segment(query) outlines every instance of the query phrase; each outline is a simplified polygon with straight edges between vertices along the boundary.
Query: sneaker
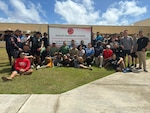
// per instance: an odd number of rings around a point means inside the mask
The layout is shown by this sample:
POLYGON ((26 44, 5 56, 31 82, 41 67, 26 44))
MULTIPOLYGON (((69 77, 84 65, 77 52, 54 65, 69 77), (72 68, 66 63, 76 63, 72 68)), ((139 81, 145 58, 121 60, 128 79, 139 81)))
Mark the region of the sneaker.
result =
POLYGON ((136 68, 137 65, 135 63, 134 67, 136 68))
POLYGON ((94 69, 90 68, 88 69, 92 71, 94 69))
POLYGON ((31 69, 34 69, 34 67, 35 66, 31 65, 31 69))
POLYGON ((135 65, 133 64, 132 64, 131 67, 135 65))
POLYGON ((130 67, 129 63, 127 67, 130 68, 131 66, 130 67))
POLYGON ((139 68, 135 68, 139 70, 139 69, 143 69, 141 67, 137 67, 139 68))
POLYGON ((1 79, 4 81, 11 81, 13 80, 7 77, 2 77, 1 79))
POLYGON ((91 65, 88 66, 91 67, 91 65))
POLYGON ((40 67, 40 66, 39 64, 36 68, 37 71, 40 67))
POLYGON ((123 73, 126 73, 128 71, 125 69, 123 69, 123 73))
POLYGON ((144 71, 144 72, 148 72, 145 68, 144 71))
POLYGON ((99 65, 100 69, 102 66, 103 65, 99 65))

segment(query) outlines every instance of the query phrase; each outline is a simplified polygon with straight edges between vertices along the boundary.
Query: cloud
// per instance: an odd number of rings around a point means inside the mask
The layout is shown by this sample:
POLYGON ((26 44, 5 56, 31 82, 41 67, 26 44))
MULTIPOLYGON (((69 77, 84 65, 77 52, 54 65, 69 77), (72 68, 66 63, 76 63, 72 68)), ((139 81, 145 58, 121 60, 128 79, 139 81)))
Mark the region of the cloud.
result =
POLYGON ((22 0, 9 0, 9 2, 8 3, 3 1, 0 1, 0 11, 4 13, 5 17, 3 16, 2 18, 0 15, 0 22, 4 22, 19 23, 46 23, 45 19, 44 21, 42 17, 43 16, 45 16, 45 12, 42 9, 41 5, 39 3, 35 4, 31 3, 33 2, 22 0))
POLYGON ((94 9, 92 5, 94 3, 90 0, 82 0, 82 2, 81 3, 72 1, 73 0, 68 0, 66 1, 56 1, 55 8, 55 13, 59 14, 62 18, 64 20, 68 23, 71 24, 94 24, 99 17, 99 13, 98 11, 94 11, 94 9))
POLYGON ((131 23, 132 21, 133 23, 134 18, 138 18, 138 16, 140 16, 146 13, 147 12, 147 8, 145 7, 140 7, 136 4, 138 4, 138 1, 132 0, 134 1, 121 1, 117 3, 112 4, 110 7, 109 6, 105 13, 102 14, 101 22, 98 22, 102 24, 103 23, 113 25, 113 24, 122 25, 127 25, 131 23))
POLYGON ((61 17, 66 23, 71 24, 89 24, 108 25, 128 25, 135 21, 136 19, 134 18, 137 18, 141 16, 147 12, 147 7, 143 6, 143 7, 138 5, 139 1, 135 0, 130 0, 115 2, 107 8, 106 12, 100 13, 101 11, 99 10, 95 10, 94 5, 94 0, 82 0, 82 2, 78 0, 70 0, 60 1, 56 0, 55 9, 55 13, 61 16, 61 17))

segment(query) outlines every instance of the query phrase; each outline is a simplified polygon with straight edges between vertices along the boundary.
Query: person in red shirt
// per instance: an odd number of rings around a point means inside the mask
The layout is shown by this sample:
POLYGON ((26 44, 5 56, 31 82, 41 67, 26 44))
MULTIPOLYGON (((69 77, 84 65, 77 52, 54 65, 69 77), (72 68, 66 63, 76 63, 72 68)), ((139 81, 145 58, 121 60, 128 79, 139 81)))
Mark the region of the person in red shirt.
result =
POLYGON ((113 52, 110 48, 110 45, 106 45, 106 49, 103 50, 103 58, 104 58, 103 62, 103 66, 106 67, 111 59, 112 59, 113 52))
POLYGON ((15 69, 11 74, 9 77, 2 77, 2 78, 3 81, 7 81, 11 80, 18 75, 28 75, 32 73, 33 71, 34 70, 30 69, 31 64, 30 66, 30 60, 26 58, 25 57, 25 53, 24 52, 20 52, 19 54, 19 58, 16 59, 14 67, 15 69))

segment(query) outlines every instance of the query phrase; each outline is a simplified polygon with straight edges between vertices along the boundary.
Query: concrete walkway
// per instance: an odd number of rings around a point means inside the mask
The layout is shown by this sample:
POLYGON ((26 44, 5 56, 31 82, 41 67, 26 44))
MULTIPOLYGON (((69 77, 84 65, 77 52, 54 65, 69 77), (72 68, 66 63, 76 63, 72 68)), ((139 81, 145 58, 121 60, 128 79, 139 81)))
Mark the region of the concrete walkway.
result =
POLYGON ((142 70, 131 72, 133 73, 123 73, 119 72, 106 77, 95 81, 75 89, 65 93, 57 95, 49 95, 45 94, 39 95, 35 94, 15 95, 10 95, 6 94, 4 95, 0 95, 0 113, 150 113, 150 60, 148 61, 147 62, 147 67, 149 68, 147 73, 142 70))

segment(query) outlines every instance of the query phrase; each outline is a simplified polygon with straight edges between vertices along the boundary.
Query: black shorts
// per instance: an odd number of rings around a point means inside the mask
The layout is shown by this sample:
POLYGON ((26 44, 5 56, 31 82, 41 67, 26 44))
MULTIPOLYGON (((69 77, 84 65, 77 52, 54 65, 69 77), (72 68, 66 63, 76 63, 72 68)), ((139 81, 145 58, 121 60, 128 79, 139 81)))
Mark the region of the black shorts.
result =
POLYGON ((131 57, 136 58, 137 58, 136 52, 132 52, 134 53, 131 53, 131 57))
POLYGON ((35 56, 40 56, 41 52, 40 54, 40 51, 35 50, 31 50, 32 55, 35 56))
POLYGON ((131 55, 131 50, 123 50, 123 56, 125 57, 127 55, 131 55))

